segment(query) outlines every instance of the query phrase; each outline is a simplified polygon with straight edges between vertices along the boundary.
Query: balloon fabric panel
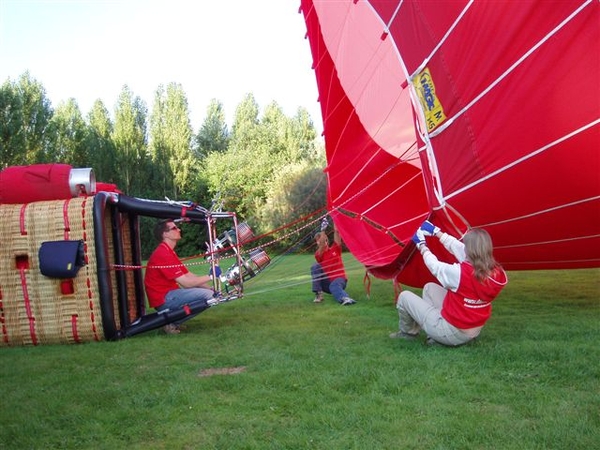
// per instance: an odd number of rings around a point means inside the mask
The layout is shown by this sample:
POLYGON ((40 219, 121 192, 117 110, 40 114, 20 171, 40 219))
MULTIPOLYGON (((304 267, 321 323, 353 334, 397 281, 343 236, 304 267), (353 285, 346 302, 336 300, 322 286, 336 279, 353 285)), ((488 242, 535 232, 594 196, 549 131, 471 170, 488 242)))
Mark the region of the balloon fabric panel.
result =
POLYGON ((600 266, 600 220, 600 193, 599 161, 600 143, 600 3, 589 1, 540 2, 394 1, 382 0, 337 2, 302 0, 301 8, 305 16, 324 121, 324 133, 328 165, 328 208, 354 256, 376 275, 417 286, 429 277, 409 238, 421 221, 427 217, 459 238, 469 227, 483 226, 492 234, 498 258, 508 270, 600 266))

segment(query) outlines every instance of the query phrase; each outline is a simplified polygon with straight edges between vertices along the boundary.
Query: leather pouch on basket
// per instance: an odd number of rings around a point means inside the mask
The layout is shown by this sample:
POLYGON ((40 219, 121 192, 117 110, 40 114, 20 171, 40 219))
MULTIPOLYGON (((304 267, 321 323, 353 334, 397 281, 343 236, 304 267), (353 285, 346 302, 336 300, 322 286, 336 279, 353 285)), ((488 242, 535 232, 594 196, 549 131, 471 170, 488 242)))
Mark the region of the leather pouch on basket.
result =
POLYGON ((47 241, 42 243, 38 254, 41 273, 45 276, 53 278, 74 278, 79 270, 85 263, 84 244, 83 240, 64 240, 60 241, 47 241))

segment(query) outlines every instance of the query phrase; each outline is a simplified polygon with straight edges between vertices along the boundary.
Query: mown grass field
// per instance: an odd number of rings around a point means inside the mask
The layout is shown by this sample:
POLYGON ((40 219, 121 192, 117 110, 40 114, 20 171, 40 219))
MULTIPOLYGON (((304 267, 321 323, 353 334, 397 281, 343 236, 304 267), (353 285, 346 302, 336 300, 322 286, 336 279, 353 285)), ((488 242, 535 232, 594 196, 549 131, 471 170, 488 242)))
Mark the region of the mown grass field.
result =
POLYGON ((308 272, 312 255, 276 257, 267 270, 246 283, 246 297, 213 307, 192 320, 180 336, 153 331, 121 341, 67 346, 0 348, 0 449, 423 449, 592 449, 600 443, 600 270, 511 272, 509 284, 495 303, 494 315, 477 341, 461 348, 428 347, 424 343, 390 340, 387 335, 398 328, 393 286, 390 281, 372 280, 370 299, 365 296, 362 268, 347 254, 346 263, 350 279, 349 292, 359 303, 341 308, 329 296, 323 304, 313 304, 308 272))

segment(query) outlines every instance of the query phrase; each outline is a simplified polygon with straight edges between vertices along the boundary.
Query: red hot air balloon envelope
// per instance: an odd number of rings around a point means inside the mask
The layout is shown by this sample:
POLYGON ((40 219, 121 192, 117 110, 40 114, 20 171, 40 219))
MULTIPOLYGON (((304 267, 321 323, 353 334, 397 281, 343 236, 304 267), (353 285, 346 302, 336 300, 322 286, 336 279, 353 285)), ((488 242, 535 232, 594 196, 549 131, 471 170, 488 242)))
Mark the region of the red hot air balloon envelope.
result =
POLYGON ((425 218, 459 238, 470 227, 484 227, 493 237, 496 258, 509 270, 586 268, 600 265, 600 1, 479 1, 301 0, 301 9, 306 22, 323 119, 327 161, 328 208, 350 251, 373 275, 418 287, 432 278, 420 259, 416 258, 411 236, 425 218))

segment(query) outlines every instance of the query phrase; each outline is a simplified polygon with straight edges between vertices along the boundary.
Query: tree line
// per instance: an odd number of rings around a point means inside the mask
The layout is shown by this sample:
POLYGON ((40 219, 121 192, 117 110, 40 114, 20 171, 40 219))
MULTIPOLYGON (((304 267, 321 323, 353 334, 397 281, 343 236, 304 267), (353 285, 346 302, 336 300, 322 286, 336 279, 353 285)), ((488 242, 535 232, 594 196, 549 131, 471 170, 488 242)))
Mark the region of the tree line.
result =
MULTIPOLYGON (((227 126, 223 104, 214 98, 208 106, 205 119, 196 133, 191 124, 187 97, 181 85, 174 82, 156 89, 151 109, 125 85, 118 98, 112 116, 102 100, 97 99, 85 118, 73 98, 53 108, 42 84, 26 72, 15 81, 6 80, 0 89, 0 170, 9 166, 59 162, 82 168, 91 167, 99 181, 113 183, 125 194, 136 197, 153 199, 190 200, 208 208, 216 201, 227 211, 235 211, 238 217, 248 222, 256 233, 264 233, 281 227, 323 207, 325 203, 326 184, 323 173, 325 162, 323 144, 317 138, 313 123, 306 109, 300 107, 293 117, 286 116, 275 101, 266 106, 262 114, 253 94, 247 94, 237 106, 231 128, 227 126)), ((182 239, 179 248, 183 255, 201 251, 199 231, 193 231, 182 239)), ((142 222, 143 253, 147 254, 155 245, 150 235, 151 224, 142 222)))

